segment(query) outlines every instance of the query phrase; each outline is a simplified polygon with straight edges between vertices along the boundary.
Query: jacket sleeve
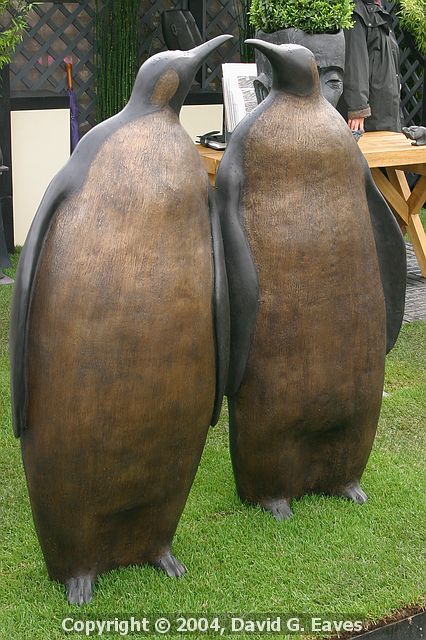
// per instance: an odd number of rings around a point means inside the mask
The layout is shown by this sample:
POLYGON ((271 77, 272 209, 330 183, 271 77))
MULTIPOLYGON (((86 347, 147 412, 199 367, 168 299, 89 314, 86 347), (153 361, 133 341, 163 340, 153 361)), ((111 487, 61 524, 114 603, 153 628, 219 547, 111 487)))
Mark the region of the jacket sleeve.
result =
POLYGON ((345 43, 346 49, 344 83, 343 95, 348 111, 348 118, 367 117, 371 116, 371 111, 369 103, 369 62, 366 33, 366 28, 360 16, 356 13, 354 13, 355 26, 351 29, 345 31, 345 43))

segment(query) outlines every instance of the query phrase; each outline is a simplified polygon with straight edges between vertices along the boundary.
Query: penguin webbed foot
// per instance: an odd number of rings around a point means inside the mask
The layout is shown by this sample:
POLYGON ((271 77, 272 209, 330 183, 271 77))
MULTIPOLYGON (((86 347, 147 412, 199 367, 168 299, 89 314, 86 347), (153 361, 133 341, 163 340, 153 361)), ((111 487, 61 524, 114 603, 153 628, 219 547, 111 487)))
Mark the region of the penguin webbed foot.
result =
POLYGON ((274 500, 266 500, 262 501, 261 506, 264 510, 269 511, 274 517, 277 521, 281 521, 289 519, 293 516, 290 506, 289 501, 285 499, 278 499, 274 500))
POLYGON ((182 577, 186 571, 186 567, 176 559, 173 555, 170 550, 169 550, 154 563, 153 562, 153 566, 162 571, 168 576, 178 578, 182 577))
POLYGON ((94 578, 90 575, 86 575, 68 579, 65 584, 68 602, 70 604, 82 605, 88 603, 92 600, 93 592, 94 578))
POLYGON ((337 494, 359 504, 364 504, 367 500, 367 496, 361 487, 358 481, 356 481, 345 486, 343 490, 337 494))

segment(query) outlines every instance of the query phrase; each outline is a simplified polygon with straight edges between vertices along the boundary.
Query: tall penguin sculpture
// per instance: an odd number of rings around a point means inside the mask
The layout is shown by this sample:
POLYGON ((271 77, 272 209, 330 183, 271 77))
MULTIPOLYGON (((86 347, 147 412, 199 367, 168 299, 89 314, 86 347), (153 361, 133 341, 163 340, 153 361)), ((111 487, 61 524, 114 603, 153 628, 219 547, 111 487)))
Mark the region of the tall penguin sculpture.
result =
POLYGON ((267 99, 245 118, 234 132, 220 166, 216 183, 216 199, 221 221, 230 295, 231 321, 231 351, 227 393, 229 401, 231 452, 238 492, 242 499, 271 511, 278 520, 291 516, 290 499, 315 492, 343 496, 362 504, 367 499, 359 483, 373 444, 381 405, 385 355, 395 342, 402 321, 405 287, 405 247, 396 221, 374 184, 367 165, 345 122, 320 93, 318 74, 313 54, 304 47, 248 40, 270 59, 273 71, 273 88, 267 99))
POLYGON ((21 439, 22 454, 36 528, 50 577, 65 584, 70 604, 90 602, 95 576, 117 566, 148 563, 160 568, 169 576, 181 576, 186 568, 171 555, 171 543, 199 462, 209 425, 218 419, 227 367, 227 288, 218 218, 209 217, 208 178, 193 144, 179 122, 179 112, 197 70, 210 53, 232 36, 222 35, 188 52, 168 51, 148 59, 140 69, 129 102, 122 112, 96 127, 82 139, 67 165, 52 181, 40 205, 20 259, 13 306, 11 344, 13 413, 15 432, 21 439))

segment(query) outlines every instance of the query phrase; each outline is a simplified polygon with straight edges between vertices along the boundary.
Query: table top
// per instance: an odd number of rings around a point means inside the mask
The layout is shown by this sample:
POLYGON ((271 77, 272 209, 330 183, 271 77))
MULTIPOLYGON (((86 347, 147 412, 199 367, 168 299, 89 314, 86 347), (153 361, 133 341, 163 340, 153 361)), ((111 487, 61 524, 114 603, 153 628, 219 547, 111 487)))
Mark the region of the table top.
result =
MULTIPOLYGON (((358 143, 361 151, 366 158, 370 168, 377 167, 397 167, 419 165, 426 165, 426 146, 413 146, 403 133, 384 131, 368 132, 363 135, 358 143)), ((204 162, 209 174, 215 175, 223 155, 223 151, 218 151, 197 145, 200 154, 203 158, 204 162)), ((424 171, 413 171, 419 173, 424 171)))
POLYGON ((377 167, 384 167, 399 166, 419 164, 426 164, 426 146, 416 146, 412 145, 410 140, 402 133, 386 131, 379 131, 375 132, 368 132, 363 135, 358 143, 361 151, 366 158, 370 168, 377 167))

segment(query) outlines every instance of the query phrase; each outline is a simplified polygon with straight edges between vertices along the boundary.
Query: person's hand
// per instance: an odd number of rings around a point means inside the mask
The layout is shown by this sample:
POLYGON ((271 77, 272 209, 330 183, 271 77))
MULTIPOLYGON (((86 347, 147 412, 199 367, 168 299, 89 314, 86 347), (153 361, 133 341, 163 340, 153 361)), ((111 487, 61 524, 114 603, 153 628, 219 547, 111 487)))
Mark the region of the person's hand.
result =
POLYGON ((365 118, 349 118, 348 121, 349 128, 353 131, 363 130, 364 128, 364 122, 365 118))

